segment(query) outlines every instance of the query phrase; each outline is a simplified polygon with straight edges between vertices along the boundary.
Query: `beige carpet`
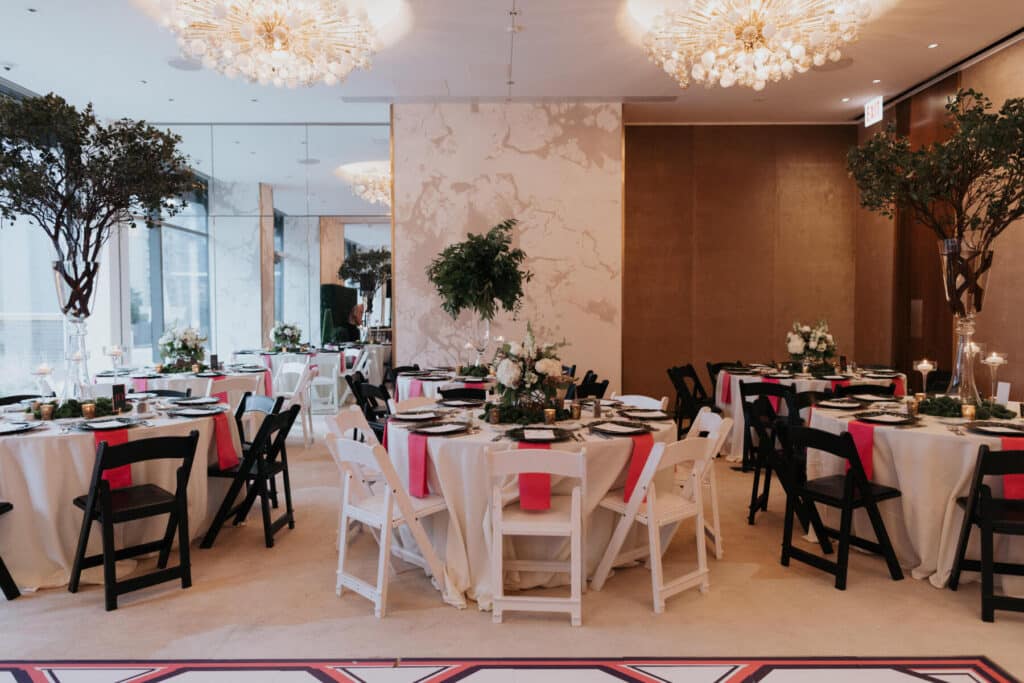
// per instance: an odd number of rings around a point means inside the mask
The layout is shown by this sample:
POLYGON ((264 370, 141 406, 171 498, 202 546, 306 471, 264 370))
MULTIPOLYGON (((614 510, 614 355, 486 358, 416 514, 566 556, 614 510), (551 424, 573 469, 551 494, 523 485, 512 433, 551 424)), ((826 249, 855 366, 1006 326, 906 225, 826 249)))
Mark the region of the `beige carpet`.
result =
MULTIPOLYGON (((500 626, 472 606, 463 612, 444 605, 421 572, 405 572, 392 582, 388 617, 377 621, 368 602, 351 593, 338 600, 334 593, 337 473, 323 445, 305 451, 296 438, 290 449, 297 519, 296 530, 279 532, 275 549, 263 548, 261 527, 255 515, 245 528, 225 528, 212 550, 193 550, 193 588, 183 591, 169 584, 122 597, 118 612, 105 613, 101 586, 89 586, 75 596, 61 590, 46 590, 0 606, 0 659, 136 658, 243 658, 577 656, 880 656, 987 655, 1015 675, 1024 675, 1024 614, 998 613, 995 625, 981 622, 978 584, 968 584, 956 594, 910 578, 892 583, 881 559, 853 552, 847 591, 833 590, 831 577, 795 562, 789 569, 779 566, 782 498, 776 496, 753 528, 746 524, 744 510, 751 478, 717 462, 724 520, 725 560, 711 560, 711 591, 705 596, 694 590, 670 600, 665 614, 656 617, 651 610, 649 575, 643 567, 620 571, 599 591, 584 595, 584 627, 574 629, 560 616, 510 614, 500 626)), ((693 544, 680 540, 672 545, 665 563, 669 577, 693 561, 693 544)), ((371 572, 377 548, 365 533, 352 546, 359 570, 371 572)))

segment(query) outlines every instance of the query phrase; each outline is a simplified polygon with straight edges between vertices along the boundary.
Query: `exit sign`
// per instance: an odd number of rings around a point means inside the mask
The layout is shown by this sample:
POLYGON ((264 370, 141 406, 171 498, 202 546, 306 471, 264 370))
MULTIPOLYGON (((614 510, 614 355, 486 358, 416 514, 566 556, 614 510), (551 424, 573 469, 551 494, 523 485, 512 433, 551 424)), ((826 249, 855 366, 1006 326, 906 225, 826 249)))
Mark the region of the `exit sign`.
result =
POLYGON ((864 119, 865 127, 869 127, 883 120, 884 100, 882 96, 878 96, 867 101, 864 107, 864 119))

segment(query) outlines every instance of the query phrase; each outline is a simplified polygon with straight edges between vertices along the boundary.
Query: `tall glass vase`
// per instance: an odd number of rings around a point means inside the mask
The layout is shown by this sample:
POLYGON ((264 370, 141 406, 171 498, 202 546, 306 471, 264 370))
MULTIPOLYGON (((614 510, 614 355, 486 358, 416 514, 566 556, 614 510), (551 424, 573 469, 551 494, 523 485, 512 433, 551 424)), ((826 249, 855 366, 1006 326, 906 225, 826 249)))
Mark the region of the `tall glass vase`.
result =
POLYGON ((97 278, 100 263, 79 260, 54 261, 53 268, 58 302, 64 318, 64 340, 65 378, 60 397, 60 404, 72 399, 79 401, 93 397, 91 378, 88 369, 88 352, 86 343, 87 327, 86 321, 90 315, 98 283, 97 278))
POLYGON ((471 342, 476 353, 475 365, 479 366, 484 364, 483 357, 490 343, 490 320, 478 320, 474 326, 473 337, 471 342))
POLYGON ((945 296, 954 314, 954 331, 956 338, 951 380, 946 393, 959 399, 962 403, 977 405, 981 401, 976 383, 974 370, 978 355, 978 348, 973 339, 976 327, 976 315, 981 311, 988 277, 994 256, 991 250, 983 251, 974 247, 970 239, 950 239, 939 241, 939 250, 942 267, 945 296))

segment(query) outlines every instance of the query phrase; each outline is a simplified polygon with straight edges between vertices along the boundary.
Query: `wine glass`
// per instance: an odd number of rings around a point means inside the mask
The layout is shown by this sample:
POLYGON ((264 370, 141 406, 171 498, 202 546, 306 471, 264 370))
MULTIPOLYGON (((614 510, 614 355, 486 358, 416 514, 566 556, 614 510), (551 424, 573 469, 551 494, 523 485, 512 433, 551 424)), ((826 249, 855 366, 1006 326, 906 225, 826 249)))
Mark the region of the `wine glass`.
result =
POLYGON ((915 361, 913 366, 916 371, 922 374, 922 391, 927 393, 927 377, 932 371, 936 369, 936 363, 925 358, 921 360, 915 361))
POLYGON ((1008 363, 1007 354, 993 351, 981 361, 982 363, 989 366, 991 379, 991 399, 994 404, 996 400, 997 384, 997 375, 1000 367, 1008 363))
POLYGON ((113 376, 115 380, 118 378, 122 365, 124 352, 121 346, 116 344, 111 346, 103 348, 104 354, 111 358, 113 370, 113 376))

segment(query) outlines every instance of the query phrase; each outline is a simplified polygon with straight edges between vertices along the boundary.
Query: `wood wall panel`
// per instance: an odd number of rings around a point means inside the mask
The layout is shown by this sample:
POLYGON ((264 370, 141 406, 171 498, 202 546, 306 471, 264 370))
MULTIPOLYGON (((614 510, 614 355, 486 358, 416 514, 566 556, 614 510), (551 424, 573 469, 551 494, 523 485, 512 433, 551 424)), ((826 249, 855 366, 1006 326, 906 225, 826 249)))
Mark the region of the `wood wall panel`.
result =
POLYGON ((852 126, 805 127, 765 126, 641 126, 626 128, 626 165, 623 362, 625 391, 664 396, 666 367, 692 361, 702 372, 706 361, 785 358, 784 334, 794 320, 830 319, 846 352, 853 354, 855 192, 845 170, 845 153, 857 136, 852 126), (674 272, 662 258, 681 261, 674 272))
POLYGON ((260 271, 261 318, 261 345, 270 344, 270 334, 275 323, 274 318, 274 217, 273 188, 271 184, 259 183, 259 225, 260 271))
POLYGON ((630 172, 625 175, 625 201, 631 212, 624 228, 624 261, 629 265, 623 272, 623 329, 622 336, 624 383, 627 391, 642 391, 654 396, 674 395, 665 370, 692 355, 693 299, 692 273, 693 263, 693 128, 680 127, 641 127, 630 129, 625 141, 625 159, 630 172), (644 363, 633 363, 634 358, 644 358, 644 363))

